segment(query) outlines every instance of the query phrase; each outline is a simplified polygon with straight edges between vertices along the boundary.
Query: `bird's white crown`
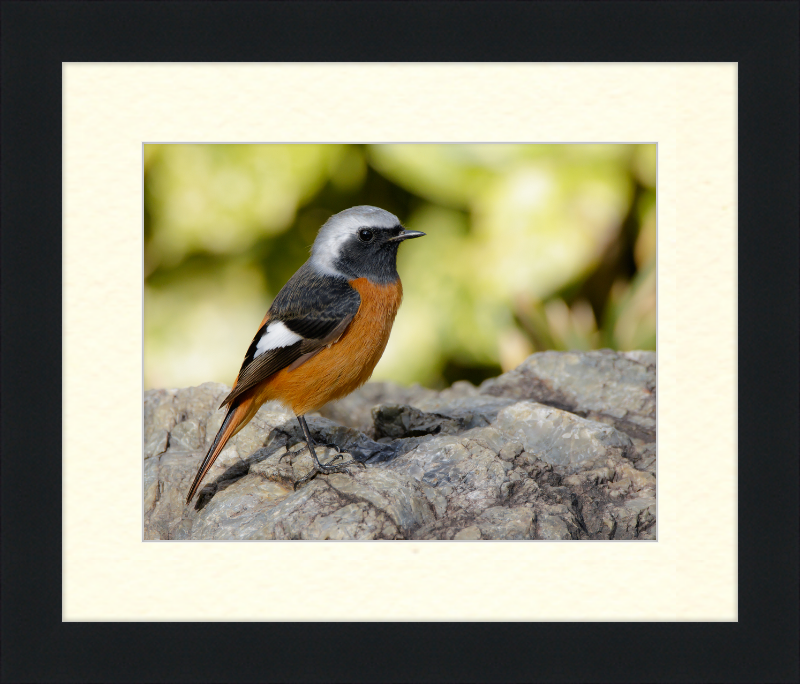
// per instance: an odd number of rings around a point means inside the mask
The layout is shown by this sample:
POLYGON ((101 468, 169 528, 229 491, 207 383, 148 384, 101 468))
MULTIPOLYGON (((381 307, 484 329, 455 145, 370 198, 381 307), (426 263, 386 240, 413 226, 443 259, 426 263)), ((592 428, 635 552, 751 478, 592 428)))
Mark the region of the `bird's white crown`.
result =
POLYGON ((331 216, 320 229, 311 250, 311 262, 325 272, 337 274, 338 272, 333 265, 340 253, 342 245, 360 228, 391 228, 399 225, 401 221, 397 217, 389 212, 374 206, 363 205, 350 208, 331 216))

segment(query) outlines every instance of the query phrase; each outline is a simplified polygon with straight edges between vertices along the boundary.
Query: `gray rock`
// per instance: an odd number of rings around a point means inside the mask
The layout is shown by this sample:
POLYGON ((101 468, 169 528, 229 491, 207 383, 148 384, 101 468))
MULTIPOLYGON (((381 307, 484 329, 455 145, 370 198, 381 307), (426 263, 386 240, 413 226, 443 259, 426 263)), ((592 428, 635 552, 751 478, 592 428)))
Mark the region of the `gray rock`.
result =
POLYGON ((579 417, 571 413, 540 404, 525 401, 517 403, 502 410, 498 416, 494 427, 511 438, 521 443, 526 451, 535 454, 552 465, 564 466, 570 471, 575 471, 584 463, 613 452, 630 458, 634 452, 632 442, 628 436, 612 427, 579 417))
POLYGON ((483 538, 492 539, 531 539, 533 535, 533 526, 534 510, 530 507, 511 507, 495 506, 485 510, 478 516, 477 523, 483 538))
MULTIPOLYGON (((225 414, 216 408, 229 389, 215 382, 187 389, 147 391, 144 400, 144 539, 448 539, 469 540, 656 539, 655 356, 648 352, 603 352, 534 354, 518 368, 476 388, 465 381, 439 392, 418 387, 404 388, 385 383, 370 384, 307 419, 317 444, 333 444, 366 466, 351 466, 350 473, 319 476, 295 491, 292 484, 310 469, 311 459, 293 414, 276 404, 264 405, 252 421, 230 441, 205 479, 192 507, 183 502, 189 485, 225 414)), ((334 456, 335 450, 320 445, 316 450, 323 463, 334 456)))
POLYGON ((498 454, 501 459, 505 461, 512 461, 516 458, 523 452, 524 448, 523 444, 517 441, 511 441, 504 444, 499 450, 498 454))
POLYGON ((532 355, 517 368, 496 378, 485 381, 480 388, 480 393, 492 396, 531 400, 570 412, 593 420, 610 424, 641 443, 655 442, 656 394, 655 352, 637 351, 619 353, 607 350, 588 352, 545 352, 532 355))
POLYGON ((457 540, 477 540, 481 538, 481 533, 480 529, 477 525, 473 525, 466 528, 455 534, 453 538, 457 540))
MULTIPOLYGON (((374 438, 373 427, 372 408, 386 404, 416 405, 426 397, 439 395, 436 391, 424 388, 418 385, 403 387, 387 382, 375 382, 367 384, 352 394, 344 398, 327 404, 320 412, 322 416, 342 425, 354 428, 374 438)), ((473 391, 477 394, 477 389, 473 387, 473 391)))
POLYGON ((378 406, 372 409, 374 432, 376 439, 388 438, 397 439, 433 434, 455 434, 478 427, 487 427, 495 420, 500 410, 514 403, 513 399, 477 396, 455 397, 448 400, 426 398, 418 402, 425 410, 411 406, 391 404, 378 406))

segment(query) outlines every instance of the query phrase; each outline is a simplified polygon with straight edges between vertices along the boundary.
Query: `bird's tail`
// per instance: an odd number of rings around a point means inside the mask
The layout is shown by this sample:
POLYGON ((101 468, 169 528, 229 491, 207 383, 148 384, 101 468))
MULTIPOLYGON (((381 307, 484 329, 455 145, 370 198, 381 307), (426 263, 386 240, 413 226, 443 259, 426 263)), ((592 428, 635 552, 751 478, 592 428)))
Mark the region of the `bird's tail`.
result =
POLYGON ((248 398, 234 406, 230 407, 221 426, 216 435, 212 444, 198 470, 187 496, 186 503, 189 504, 198 489, 201 482, 210 469, 230 438, 234 436, 250 419, 254 402, 253 398, 248 398))

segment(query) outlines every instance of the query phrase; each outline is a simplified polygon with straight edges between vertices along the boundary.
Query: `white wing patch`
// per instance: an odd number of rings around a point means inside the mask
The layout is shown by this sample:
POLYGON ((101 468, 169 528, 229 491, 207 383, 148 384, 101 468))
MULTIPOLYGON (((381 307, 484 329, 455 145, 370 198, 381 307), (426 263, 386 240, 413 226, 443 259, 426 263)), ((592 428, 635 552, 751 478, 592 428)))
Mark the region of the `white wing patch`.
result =
POLYGON ((254 358, 259 356, 270 350, 291 345, 303 339, 301 336, 293 332, 281 321, 276 321, 268 324, 267 329, 257 343, 254 358))

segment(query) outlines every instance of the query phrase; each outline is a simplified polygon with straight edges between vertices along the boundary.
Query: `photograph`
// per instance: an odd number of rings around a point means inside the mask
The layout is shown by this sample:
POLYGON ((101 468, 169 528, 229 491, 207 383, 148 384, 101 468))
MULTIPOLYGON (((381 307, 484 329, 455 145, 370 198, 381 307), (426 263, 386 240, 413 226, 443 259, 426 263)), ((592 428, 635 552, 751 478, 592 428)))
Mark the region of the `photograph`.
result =
POLYGON ((798 493, 798 258, 798 3, 689 3, 394 2, 3 3, 3 130, 3 566, 1 681, 213 681, 798 681, 798 493))
POLYGON ((143 145, 143 540, 499 540, 522 541, 656 540, 656 278, 657 144, 639 142, 568 144, 302 144, 148 143, 143 145))

